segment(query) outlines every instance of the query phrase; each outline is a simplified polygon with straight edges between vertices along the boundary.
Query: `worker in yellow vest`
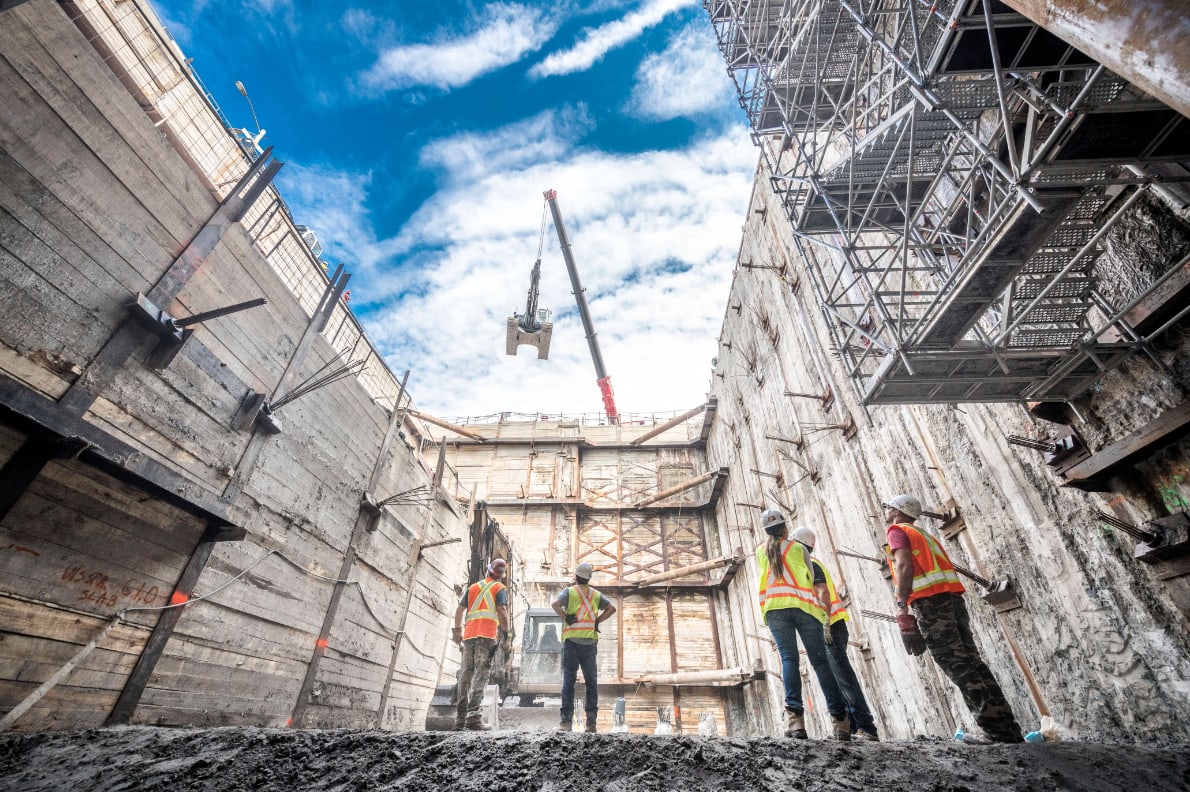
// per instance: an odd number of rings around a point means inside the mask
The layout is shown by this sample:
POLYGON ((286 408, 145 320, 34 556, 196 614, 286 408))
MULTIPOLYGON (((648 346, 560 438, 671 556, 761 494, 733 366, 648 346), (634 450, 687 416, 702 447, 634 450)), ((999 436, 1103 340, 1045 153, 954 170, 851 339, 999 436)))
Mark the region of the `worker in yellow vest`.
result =
POLYGON ((902 493, 883 504, 886 509, 888 563, 894 578, 897 618, 903 641, 910 654, 919 655, 928 649, 935 662, 959 689, 976 722, 993 741, 1000 742, 1022 742, 1024 737, 1000 686, 981 656, 972 634, 969 616, 962 597, 965 590, 950 559, 938 540, 913 524, 923 511, 917 498, 902 493))
POLYGON ((851 736, 845 701, 829 665, 824 638, 826 611, 815 590, 815 575, 808 550, 801 544, 789 538, 784 515, 777 509, 768 509, 761 514, 761 525, 769 539, 756 550, 759 575, 759 602, 763 620, 771 632, 781 660, 785 700, 785 736, 806 740, 797 639, 799 635, 823 693, 837 740, 850 740, 851 736))
MULTIPOLYGON (((815 584, 815 590, 827 613, 827 623, 824 628, 824 640, 829 664, 842 695, 847 703, 849 725, 853 739, 864 741, 878 741, 877 728, 856 673, 849 660, 847 651, 850 636, 847 623, 850 619, 846 607, 839 597, 830 573, 819 558, 811 558, 812 564, 826 582, 815 584)), ((816 536, 813 530, 807 527, 799 527, 793 531, 792 538, 806 547, 812 555, 816 542, 816 536)))
POLYGON ((496 557, 487 566, 485 579, 470 585, 456 608, 452 638, 463 649, 458 679, 455 729, 486 730, 492 728, 483 723, 481 709, 484 689, 489 681, 493 659, 501 632, 509 629, 508 594, 502 581, 507 571, 507 561, 496 557))
POLYGON ((574 706, 574 696, 578 670, 582 669, 585 692, 585 732, 595 733, 598 707, 597 648, 599 633, 598 625, 614 615, 616 609, 613 603, 588 584, 594 571, 591 563, 583 562, 576 567, 575 584, 564 589, 552 603, 552 608, 564 621, 562 636, 563 645, 562 666, 563 674, 559 731, 571 731, 574 706))

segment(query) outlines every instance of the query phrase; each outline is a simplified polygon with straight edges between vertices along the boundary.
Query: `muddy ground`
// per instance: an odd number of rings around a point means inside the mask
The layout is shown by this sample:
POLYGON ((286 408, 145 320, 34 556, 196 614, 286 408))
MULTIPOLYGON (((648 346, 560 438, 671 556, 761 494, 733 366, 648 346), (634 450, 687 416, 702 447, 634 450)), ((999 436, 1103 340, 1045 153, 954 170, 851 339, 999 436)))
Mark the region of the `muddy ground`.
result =
POLYGON ((372 790, 526 790, 627 792, 636 790, 912 790, 988 792, 1007 790, 1133 790, 1183 792, 1190 787, 1190 744, 1150 747, 1068 742, 1036 745, 974 746, 936 738, 874 744, 768 739, 739 739, 510 731, 482 733, 394 733, 373 731, 242 728, 197 729, 126 727, 82 732, 0 735, 0 790, 95 792, 147 791, 274 792, 372 790))

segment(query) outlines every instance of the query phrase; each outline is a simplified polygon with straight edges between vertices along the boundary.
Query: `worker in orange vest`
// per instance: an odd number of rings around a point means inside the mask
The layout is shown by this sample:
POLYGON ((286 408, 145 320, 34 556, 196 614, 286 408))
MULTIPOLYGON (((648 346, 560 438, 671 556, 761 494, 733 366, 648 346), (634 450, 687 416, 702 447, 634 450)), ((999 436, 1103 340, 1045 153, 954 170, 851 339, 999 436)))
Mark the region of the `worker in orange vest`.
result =
POLYGON ((898 624, 905 645, 910 654, 919 655, 928 649, 935 662, 959 689, 976 722, 992 741, 1010 743, 1023 742, 1022 732, 998 683, 981 656, 972 634, 969 616, 962 597, 965 590, 948 555, 936 539, 913 524, 923 511, 917 498, 902 493, 884 504, 888 524, 886 552, 894 581, 898 624))
MULTIPOLYGON (((846 606, 839 597, 830 573, 820 559, 811 557, 816 581, 820 573, 825 582, 815 584, 815 589, 827 613, 827 623, 824 627, 824 638, 829 665, 843 697, 846 701, 852 738, 861 741, 878 741, 877 728, 857 675, 848 658, 847 651, 850 636, 847 623, 850 619, 846 606)), ((799 527, 793 531, 792 538, 806 547, 812 554, 816 543, 816 534, 809 527, 799 527)))
POLYGON ((500 634, 509 628, 508 598, 507 589, 501 581, 507 571, 507 561, 496 557, 487 567, 485 579, 470 585, 456 608, 452 638, 462 649, 462 657, 458 680, 455 729, 488 730, 491 726, 483 724, 481 710, 484 689, 488 682, 500 634))
POLYGON ((614 604, 589 584, 594 567, 586 561, 577 565, 575 572, 575 584, 564 589, 551 604, 553 609, 564 621, 562 636, 563 645, 562 666, 563 674, 559 731, 571 731, 574 705, 574 695, 578 671, 582 669, 585 691, 585 732, 596 733, 598 701, 597 656, 599 625, 617 612, 614 604))

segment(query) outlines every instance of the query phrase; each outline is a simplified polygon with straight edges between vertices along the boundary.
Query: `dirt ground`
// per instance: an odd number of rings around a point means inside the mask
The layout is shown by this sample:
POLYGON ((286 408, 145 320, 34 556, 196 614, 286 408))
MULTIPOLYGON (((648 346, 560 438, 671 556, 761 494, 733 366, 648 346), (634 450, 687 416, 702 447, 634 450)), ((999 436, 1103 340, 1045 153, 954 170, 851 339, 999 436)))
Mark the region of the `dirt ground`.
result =
POLYGON ((394 733, 374 731, 241 728, 196 729, 127 727, 83 732, 0 735, 0 791, 27 792, 70 790, 74 792, 185 792, 401 790, 522 790, 626 792, 637 790, 912 790, 984 792, 1007 790, 1132 790, 1183 792, 1190 787, 1190 744, 1152 747, 1070 742, 1038 745, 974 746, 936 738, 874 744, 768 739, 737 739, 511 731, 480 733, 394 733))

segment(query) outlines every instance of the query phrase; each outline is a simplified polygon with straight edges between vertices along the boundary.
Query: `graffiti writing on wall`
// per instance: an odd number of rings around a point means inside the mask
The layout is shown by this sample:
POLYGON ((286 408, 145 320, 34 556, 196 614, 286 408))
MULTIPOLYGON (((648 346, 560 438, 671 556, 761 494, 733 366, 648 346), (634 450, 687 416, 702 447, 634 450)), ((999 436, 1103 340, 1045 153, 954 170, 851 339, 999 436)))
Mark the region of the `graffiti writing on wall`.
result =
POLYGON ((25 553, 35 556, 41 555, 33 549, 10 543, 9 545, 0 547, 0 551, 10 551, 25 553))
POLYGON ((64 568, 59 579, 68 583, 77 585, 80 589, 79 600, 91 602, 104 607, 114 607, 122 601, 146 605, 164 604, 167 598, 168 592, 162 592, 158 587, 145 581, 131 578, 126 580, 121 584, 113 582, 107 574, 87 570, 83 565, 74 564, 64 568))

